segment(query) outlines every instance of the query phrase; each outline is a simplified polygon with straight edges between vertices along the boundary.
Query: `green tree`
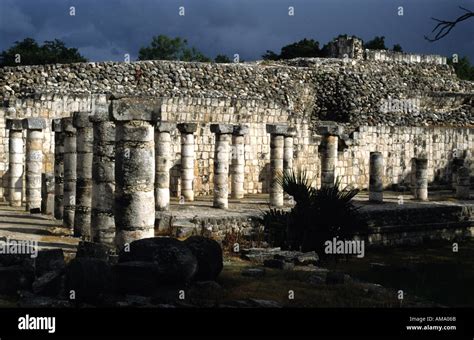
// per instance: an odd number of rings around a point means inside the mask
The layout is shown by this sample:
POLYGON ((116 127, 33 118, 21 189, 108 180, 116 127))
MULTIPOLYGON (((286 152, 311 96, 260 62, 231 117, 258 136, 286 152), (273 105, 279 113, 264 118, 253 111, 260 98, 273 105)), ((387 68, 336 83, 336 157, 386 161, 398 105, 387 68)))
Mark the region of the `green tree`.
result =
POLYGON ((403 50, 400 44, 395 44, 392 49, 395 52, 403 52, 403 50))
POLYGON ((282 47, 279 55, 272 51, 268 50, 266 52, 262 57, 265 60, 270 60, 289 59, 301 57, 307 58, 312 57, 317 57, 321 56, 321 51, 319 47, 319 42, 312 39, 308 39, 304 39, 299 41, 282 47))
POLYGON ((187 40, 179 37, 173 38, 163 35, 153 36, 151 43, 148 47, 142 47, 139 51, 139 60, 172 60, 191 61, 208 62, 211 60, 193 47, 188 47, 187 40))
POLYGON ((79 53, 77 48, 70 48, 66 47, 65 43, 60 40, 56 39, 52 41, 46 41, 40 46, 33 38, 26 38, 22 41, 16 41, 14 45, 0 54, 0 66, 36 65, 62 63, 86 62, 88 60, 79 53))
POLYGON ((219 54, 215 57, 214 61, 217 63, 231 63, 231 61, 229 57, 225 55, 221 54, 219 54))
POLYGON ((460 79, 474 81, 474 66, 470 64, 470 63, 469 59, 465 56, 461 58, 456 62, 453 62, 453 58, 448 58, 448 64, 453 66, 457 75, 460 79))
POLYGON ((385 45, 385 37, 383 36, 376 36, 371 40, 365 43, 364 46, 365 49, 380 50, 385 50, 387 49, 385 45))

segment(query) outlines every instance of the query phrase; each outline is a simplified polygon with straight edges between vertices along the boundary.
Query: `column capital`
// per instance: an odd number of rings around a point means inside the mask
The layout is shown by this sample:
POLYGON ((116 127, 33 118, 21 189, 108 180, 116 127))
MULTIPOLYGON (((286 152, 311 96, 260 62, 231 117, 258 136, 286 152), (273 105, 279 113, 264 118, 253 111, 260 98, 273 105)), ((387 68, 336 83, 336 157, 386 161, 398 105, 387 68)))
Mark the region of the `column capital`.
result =
POLYGON ((71 132, 75 133, 76 131, 75 127, 73 125, 73 118, 71 117, 61 118, 61 123, 62 131, 65 132, 71 132))
POLYGON ((91 115, 88 118, 90 122, 95 123, 99 123, 111 120, 109 110, 109 106, 105 103, 100 103, 96 104, 93 110, 91 115))
POLYGON ((124 98, 113 100, 111 102, 111 117, 116 121, 128 121, 137 120, 153 122, 159 121, 161 118, 161 108, 162 100, 158 98, 128 97, 130 98, 124 98))
POLYGON ((234 126, 230 124, 211 124, 210 127, 211 132, 217 134, 229 134, 233 133, 234 129, 234 126))
POLYGON ((288 129, 288 125, 278 124, 268 124, 267 123, 266 128, 267 133, 278 135, 283 135, 287 134, 288 129))
POLYGON ((22 119, 19 119, 7 118, 6 123, 6 128, 10 130, 14 130, 19 131, 23 130, 23 128, 22 119))
POLYGON ((22 121, 23 127, 24 129, 35 130, 41 130, 46 128, 46 122, 44 118, 35 117, 31 117, 29 118, 24 118, 22 121))
POLYGON ((159 121, 161 122, 157 122, 155 129, 156 131, 161 132, 170 132, 176 129, 176 123, 169 122, 165 121, 159 121))
POLYGON ((180 132, 184 134, 189 134, 193 133, 197 131, 197 123, 180 123, 176 125, 178 126, 177 127, 180 132))
POLYGON ((249 126, 247 125, 234 125, 233 128, 233 134, 237 136, 243 136, 249 133, 249 126))
POLYGON ((296 128, 294 127, 288 127, 287 131, 284 136, 287 137, 295 137, 297 134, 296 128))
POLYGON ((56 119, 52 119, 52 131, 55 132, 60 132, 64 131, 62 129, 61 119, 59 118, 54 118, 56 119))
POLYGON ((316 128, 316 130, 319 135, 326 136, 333 136, 342 137, 344 134, 344 130, 343 126, 332 123, 328 123, 328 124, 321 125, 316 128))
POLYGON ((89 119, 90 115, 91 117, 91 112, 83 111, 81 112, 73 112, 73 117, 72 122, 74 127, 77 128, 90 128, 92 127, 92 123, 89 119))

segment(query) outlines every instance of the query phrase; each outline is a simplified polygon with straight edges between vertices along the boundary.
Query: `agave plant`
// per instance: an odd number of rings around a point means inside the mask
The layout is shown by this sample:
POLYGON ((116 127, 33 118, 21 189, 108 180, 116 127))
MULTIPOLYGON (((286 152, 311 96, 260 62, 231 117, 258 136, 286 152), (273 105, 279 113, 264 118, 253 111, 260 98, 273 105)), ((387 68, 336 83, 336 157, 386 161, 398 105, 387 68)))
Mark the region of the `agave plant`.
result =
MULTIPOLYGON (((353 203, 353 199, 360 190, 347 187, 341 189, 341 181, 338 177, 333 186, 325 186, 319 189, 313 186, 314 181, 310 180, 305 170, 286 172, 280 176, 279 183, 287 194, 292 196, 297 204, 290 212, 284 214, 284 221, 287 225, 286 232, 286 242, 281 242, 280 247, 284 245, 294 248, 300 247, 304 250, 315 250, 321 252, 325 241, 337 237, 343 239, 364 228, 364 224, 359 217, 358 209, 353 203)), ((271 214, 274 226, 278 224, 274 221, 281 217, 274 210, 271 214)), ((268 225, 268 229, 275 228, 268 225)))

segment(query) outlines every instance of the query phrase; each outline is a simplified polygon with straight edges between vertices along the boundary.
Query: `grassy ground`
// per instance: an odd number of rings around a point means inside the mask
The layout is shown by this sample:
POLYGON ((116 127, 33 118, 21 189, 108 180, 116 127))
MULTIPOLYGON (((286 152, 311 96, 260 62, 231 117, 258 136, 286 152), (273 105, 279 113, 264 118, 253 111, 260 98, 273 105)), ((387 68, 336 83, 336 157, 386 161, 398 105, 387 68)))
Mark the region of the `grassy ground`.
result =
POLYGON ((364 258, 351 258, 347 261, 331 262, 325 263, 324 267, 343 271, 354 277, 365 281, 377 283, 395 290, 403 290, 408 297, 413 295, 451 307, 474 307, 474 294, 472 288, 474 284, 474 240, 460 241, 458 252, 453 252, 453 242, 441 241, 424 245, 389 248, 367 249, 364 258))
MULTIPOLYGON (((308 279, 313 273, 306 271, 287 271, 266 268, 265 277, 257 278, 246 277, 241 275, 242 269, 250 266, 249 262, 240 260, 236 258, 230 258, 219 277, 218 281, 224 289, 223 300, 260 299, 276 301, 286 307, 401 307, 395 291, 367 289, 367 285, 357 282, 351 282, 339 285, 310 284, 308 279), (294 291, 294 299, 289 299, 289 290, 294 291)), ((411 297, 403 302, 405 306, 426 305, 415 298, 411 297)))

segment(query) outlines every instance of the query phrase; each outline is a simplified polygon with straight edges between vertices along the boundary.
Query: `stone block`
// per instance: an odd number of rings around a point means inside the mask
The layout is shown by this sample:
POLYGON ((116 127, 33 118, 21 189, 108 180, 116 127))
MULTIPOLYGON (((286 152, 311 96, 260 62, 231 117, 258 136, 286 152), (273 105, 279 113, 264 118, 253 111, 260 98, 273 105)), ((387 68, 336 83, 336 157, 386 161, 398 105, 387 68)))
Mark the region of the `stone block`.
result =
POLYGON ((284 135, 287 134, 288 130, 288 126, 287 125, 275 124, 268 124, 267 123, 266 128, 267 133, 280 135, 284 135))
POLYGON ((155 130, 158 132, 172 132, 175 128, 176 130, 176 124, 171 122, 161 121, 156 124, 155 130))
POLYGON ((74 112, 73 115, 73 126, 76 128, 88 128, 92 127, 92 123, 89 119, 90 115, 91 117, 91 112, 74 112))
POLYGON ((233 130, 233 134, 238 136, 242 136, 248 134, 249 132, 249 126, 247 125, 234 125, 233 130))
POLYGON ((161 99, 157 98, 135 97, 131 97, 129 98, 124 98, 111 101, 111 110, 113 119, 117 121, 125 121, 140 120, 153 122, 161 120, 161 99))
POLYGON ((13 119, 7 118, 6 123, 6 128, 10 130, 14 130, 21 131, 23 128, 22 120, 20 119, 13 119))
POLYGON ((35 117, 31 117, 33 118, 26 118, 22 120, 22 124, 24 129, 37 130, 41 130, 46 128, 46 120, 43 118, 35 117))
POLYGON ((233 133, 234 127, 233 125, 229 124, 211 124, 210 127, 210 129, 212 133, 221 134, 229 134, 233 133))
POLYGON ((183 134, 187 134, 194 133, 197 131, 197 124, 195 123, 181 123, 177 125, 178 130, 183 134))

